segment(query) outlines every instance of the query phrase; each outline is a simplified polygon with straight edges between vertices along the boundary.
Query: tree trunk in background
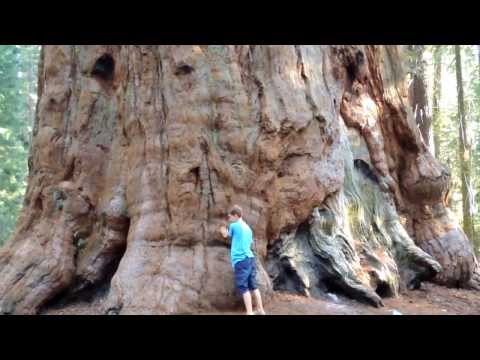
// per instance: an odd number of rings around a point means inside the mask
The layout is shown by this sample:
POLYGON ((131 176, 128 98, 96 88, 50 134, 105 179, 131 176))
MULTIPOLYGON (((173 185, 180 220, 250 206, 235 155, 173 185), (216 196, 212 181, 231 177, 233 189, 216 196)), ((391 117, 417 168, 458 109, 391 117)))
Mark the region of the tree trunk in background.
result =
MULTIPOLYGON (((473 275, 471 280, 468 284, 467 286, 472 288, 476 290, 480 290, 480 266, 477 262, 476 269, 473 275)), ((477 257, 480 251, 480 237, 477 231, 474 235, 475 237, 473 238, 475 242, 476 253, 477 257)), ((480 83, 480 45, 477 45, 478 55, 478 67, 479 77, 478 79, 480 83)), ((475 225, 473 225, 473 229, 475 232, 475 225)), ((480 118, 476 120, 480 121, 480 118)))
POLYGON ((4 313, 37 313, 56 300, 71 298, 106 285, 105 312, 126 314, 198 312, 202 309, 225 309, 241 302, 234 289, 228 242, 223 241, 217 229, 225 222, 225 212, 234 202, 243 207, 246 220, 254 230, 261 291, 268 297, 273 287, 318 297, 334 290, 379 307, 384 296, 395 296, 402 287, 415 288, 428 279, 447 285, 464 286, 471 278, 475 264, 471 245, 442 203, 448 188, 448 171, 434 159, 423 142, 409 105, 400 48, 392 46, 117 46, 44 46, 39 68, 39 101, 33 133, 27 193, 15 233, 0 252, 0 311, 4 313))
POLYGON ((480 45, 477 45, 478 57, 478 64, 479 80, 480 78, 480 45))
POLYGON ((425 63, 423 59, 424 49, 425 51, 425 45, 413 45, 409 48, 414 52, 413 67, 413 79, 410 86, 410 102, 413 109, 416 121, 419 127, 424 141, 428 148, 430 142, 430 132, 432 119, 429 111, 427 90, 425 68, 425 63))
MULTIPOLYGON (((32 67, 28 69, 27 74, 28 82, 28 86, 27 90, 29 94, 34 92, 31 90, 34 90, 33 85, 35 84, 35 80, 38 76, 39 75, 34 72, 34 67, 32 67)), ((35 107, 34 99, 32 99, 29 95, 28 100, 28 117, 29 121, 33 121, 34 117, 35 107)), ((28 59, 32 62, 33 63, 32 59, 28 59)))
MULTIPOLYGON (((477 257, 480 252, 480 234, 477 230, 475 233, 475 238, 476 244, 475 244, 477 252, 476 251, 477 257)), ((480 45, 477 45, 478 67, 478 78, 477 80, 480 85, 480 45)), ((477 194, 476 203, 478 204, 480 201, 480 193, 477 188, 477 194)), ((479 126, 480 124, 480 111, 478 112, 477 113, 477 117, 478 116, 476 120, 479 126)), ((479 90, 477 101, 477 103, 480 109, 480 92, 479 90)), ((478 167, 474 169, 477 170, 477 174, 480 174, 480 171, 478 171, 479 167, 478 167)), ((479 139, 480 141, 480 134, 477 134, 477 139, 479 139)), ((480 153, 478 150, 477 153, 477 159, 480 153)), ((473 226, 475 232, 476 229, 475 226, 475 222, 473 226)), ((478 217, 478 213, 477 211, 477 215, 478 217)), ((477 149, 479 148, 478 146, 477 149)))
POLYGON ((469 239, 474 239, 474 231, 472 218, 473 216, 471 206, 472 201, 471 196, 471 145, 469 142, 468 125, 464 105, 464 97, 462 71, 461 54, 461 49, 459 45, 455 45, 455 59, 457 86, 458 113, 459 129, 459 147, 460 173, 462 185, 463 226, 465 233, 469 239))
POLYGON ((435 154, 435 158, 439 160, 440 150, 440 118, 441 110, 440 106, 441 100, 442 58, 442 50, 441 46, 436 46, 433 55, 434 67, 433 90, 432 111, 433 133, 435 154))

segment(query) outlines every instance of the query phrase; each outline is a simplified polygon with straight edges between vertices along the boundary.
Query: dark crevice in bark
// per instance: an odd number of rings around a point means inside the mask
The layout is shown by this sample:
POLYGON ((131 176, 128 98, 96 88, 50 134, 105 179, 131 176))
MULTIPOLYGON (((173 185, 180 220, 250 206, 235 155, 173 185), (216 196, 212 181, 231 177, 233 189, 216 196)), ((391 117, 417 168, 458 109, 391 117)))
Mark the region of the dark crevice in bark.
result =
POLYGON ((75 53, 75 46, 71 46, 70 57, 71 57, 70 72, 69 76, 72 81, 67 94, 66 102, 67 106, 66 110, 63 115, 64 119, 63 137, 64 141, 64 147, 62 157, 63 162, 67 157, 68 149, 70 148, 72 140, 72 135, 69 130, 71 123, 71 118, 72 110, 74 107, 74 101, 76 101, 76 96, 74 96, 74 92, 76 88, 77 63, 77 59, 75 53))
POLYGON ((195 69, 191 66, 187 64, 178 64, 174 73, 176 76, 187 75, 193 72, 194 70, 195 69))
POLYGON ((202 148, 204 155, 205 167, 207 171, 209 186, 209 194, 211 198, 213 204, 215 204, 214 185, 213 187, 212 180, 212 169, 210 168, 209 159, 208 160, 209 154, 209 147, 208 142, 204 139, 202 142, 202 148))
POLYGON ((91 71, 91 75, 98 78, 108 82, 112 80, 114 75, 115 66, 115 62, 111 54, 105 54, 97 59, 91 71))
POLYGON ((66 164, 65 175, 64 174, 63 179, 64 181, 68 181, 72 180, 75 173, 75 159, 73 158, 68 162, 70 163, 66 164))
POLYGON ((169 198, 169 194, 168 196, 170 185, 169 187, 170 181, 170 174, 169 153, 169 147, 167 142, 166 153, 165 166, 166 170, 165 177, 165 187, 164 192, 165 196, 166 208, 167 215, 170 222, 172 221, 172 217, 170 207, 169 198))
POLYGON ((477 263, 474 271, 472 276, 467 284, 467 288, 474 290, 480 291, 480 267, 477 263))
POLYGON ((297 57, 297 68, 298 68, 305 87, 305 98, 307 103, 310 107, 312 114, 312 118, 318 118, 318 108, 314 101, 312 97, 311 88, 309 80, 305 73, 305 67, 302 56, 301 49, 299 45, 295 45, 295 50, 297 57))
POLYGON ((207 159, 207 163, 208 177, 209 185, 210 195, 213 203, 215 206, 215 201, 214 188, 212 184, 212 177, 211 170, 207 159))
POLYGON ((160 94, 161 104, 161 114, 162 114, 160 127, 159 142, 160 140, 161 154, 162 172, 164 172, 163 180, 164 190, 164 195, 166 210, 169 221, 172 221, 172 218, 168 194, 169 188, 169 177, 170 173, 169 154, 168 139, 166 135, 166 131, 168 115, 168 107, 165 96, 164 71, 164 65, 162 59, 162 54, 158 51, 155 55, 157 62, 157 74, 159 78, 158 90, 160 94))
POLYGON ((163 122, 162 131, 163 131, 167 122, 168 110, 168 109, 165 97, 164 90, 165 85, 164 82, 164 73, 163 62, 161 56, 161 54, 158 54, 157 59, 157 68, 158 66, 157 72, 159 73, 160 79, 159 89, 161 96, 162 108, 163 122))
MULTIPOLYGON (((246 69, 248 72, 248 77, 253 83, 255 89, 253 99, 255 99, 255 107, 254 107, 256 123, 260 125, 262 130, 265 128, 260 124, 262 124, 265 105, 264 102, 264 91, 265 93, 264 85, 256 74, 254 66, 254 61, 255 45, 248 45, 248 60, 246 69)), ((255 143, 256 144, 258 140, 262 135, 263 131, 262 131, 258 131, 255 143)))
MULTIPOLYGON (((105 251, 95 258, 90 261, 93 263, 99 261, 104 261, 105 263, 102 267, 101 274, 94 274, 98 277, 93 281, 87 278, 79 277, 75 278, 70 286, 60 292, 44 303, 40 308, 39 314, 49 309, 62 308, 75 303, 84 302, 92 302, 99 298, 103 298, 107 295, 110 288, 111 280, 115 274, 126 250, 126 239, 129 227, 129 220, 128 225, 125 231, 125 241, 119 245, 105 251)), ((75 244, 76 248, 74 256, 74 261, 76 264, 81 249, 78 248, 78 244, 75 244)))
POLYGON ((257 93, 257 100, 258 106, 256 114, 257 123, 260 124, 262 121, 262 115, 264 106, 263 101, 263 95, 264 97, 263 90, 264 92, 263 86, 261 82, 257 77, 253 76, 255 87, 256 85, 257 90, 256 95, 257 93))
POLYGON ((373 181, 377 184, 379 184, 379 180, 377 176, 370 167, 364 160, 360 159, 355 159, 354 162, 354 166, 360 171, 368 178, 373 181))

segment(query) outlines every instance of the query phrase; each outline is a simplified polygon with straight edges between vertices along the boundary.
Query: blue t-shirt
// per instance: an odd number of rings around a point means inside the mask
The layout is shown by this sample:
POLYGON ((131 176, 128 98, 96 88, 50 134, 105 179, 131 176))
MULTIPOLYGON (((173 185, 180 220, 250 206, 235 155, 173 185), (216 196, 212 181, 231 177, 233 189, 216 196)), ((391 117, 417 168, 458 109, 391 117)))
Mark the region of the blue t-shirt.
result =
POLYGON ((253 258, 254 255, 251 249, 251 245, 253 241, 253 233, 250 227, 241 219, 229 224, 229 236, 232 240, 231 247, 231 258, 232 266, 234 267, 236 263, 243 260, 247 258, 253 258))

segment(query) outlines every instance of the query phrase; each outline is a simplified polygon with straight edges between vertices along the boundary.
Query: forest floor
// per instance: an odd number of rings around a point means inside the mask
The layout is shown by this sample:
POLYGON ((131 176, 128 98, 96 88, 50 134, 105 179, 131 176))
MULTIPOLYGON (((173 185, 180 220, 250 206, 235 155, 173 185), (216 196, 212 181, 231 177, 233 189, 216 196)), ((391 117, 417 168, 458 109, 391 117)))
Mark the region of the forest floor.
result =
MULTIPOLYGON (((402 315, 480 315, 480 292, 460 289, 450 289, 425 282, 420 290, 403 292, 398 298, 384 298, 384 307, 376 308, 336 295, 331 295, 328 301, 284 293, 276 292, 272 300, 264 306, 268 315, 402 315)), ((77 302, 61 308, 51 308, 43 312, 44 315, 102 315, 102 299, 98 299, 92 302, 77 302)), ((230 312, 202 312, 198 314, 206 315, 242 315, 241 309, 230 312)))

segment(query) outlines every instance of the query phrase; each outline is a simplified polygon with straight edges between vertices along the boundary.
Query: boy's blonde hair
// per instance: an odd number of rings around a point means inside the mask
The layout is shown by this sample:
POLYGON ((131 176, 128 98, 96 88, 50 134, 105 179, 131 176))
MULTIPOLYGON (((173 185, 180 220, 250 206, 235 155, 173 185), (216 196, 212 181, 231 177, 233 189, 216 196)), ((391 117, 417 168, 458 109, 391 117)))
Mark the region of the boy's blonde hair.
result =
POLYGON ((236 205, 235 205, 229 210, 229 214, 231 215, 235 215, 241 218, 242 216, 242 208, 240 206, 236 205))

